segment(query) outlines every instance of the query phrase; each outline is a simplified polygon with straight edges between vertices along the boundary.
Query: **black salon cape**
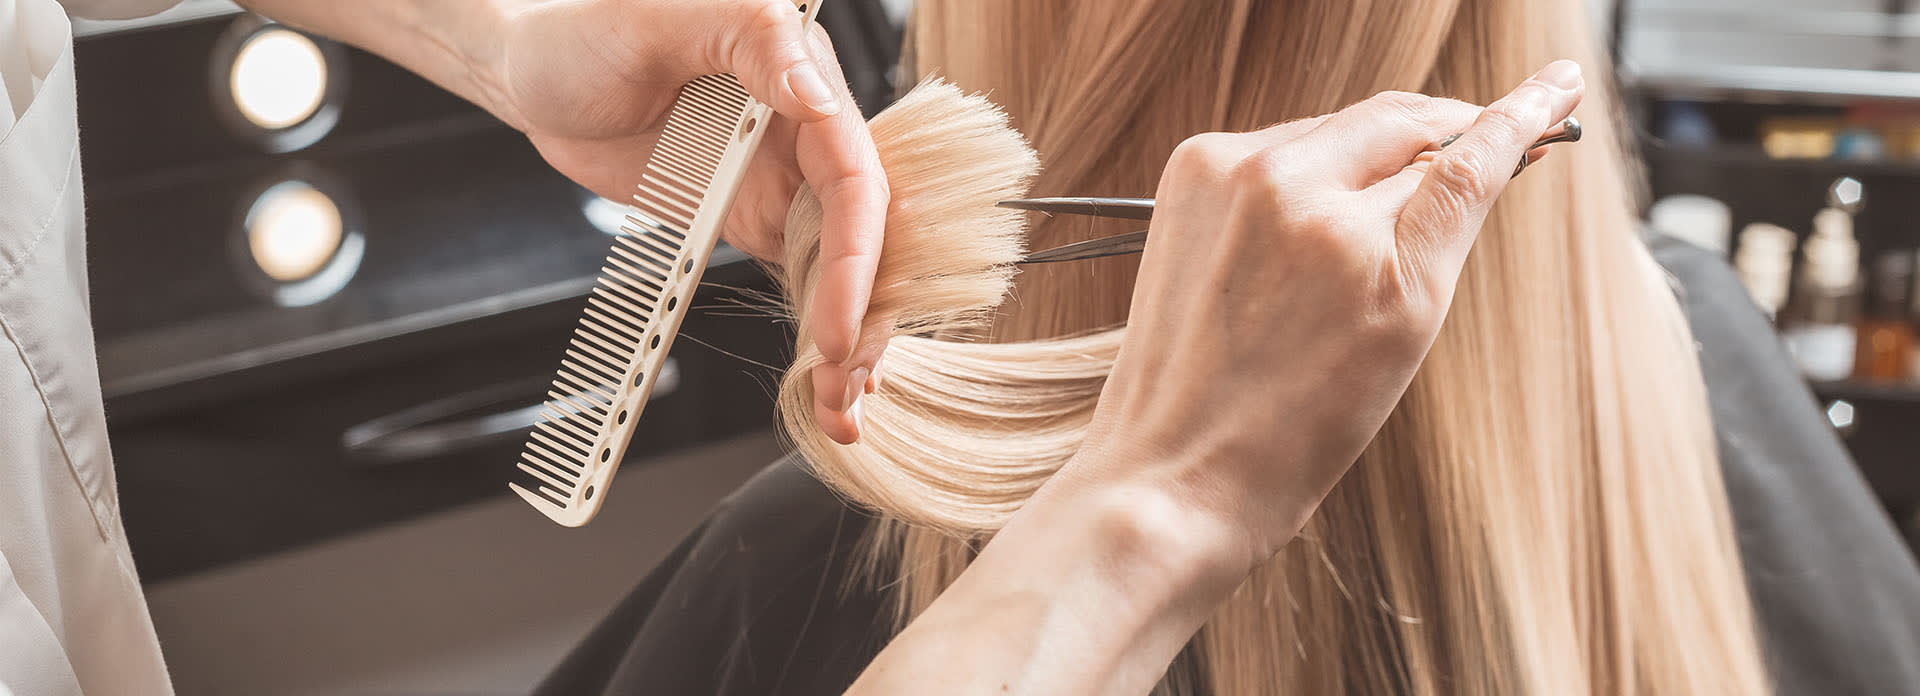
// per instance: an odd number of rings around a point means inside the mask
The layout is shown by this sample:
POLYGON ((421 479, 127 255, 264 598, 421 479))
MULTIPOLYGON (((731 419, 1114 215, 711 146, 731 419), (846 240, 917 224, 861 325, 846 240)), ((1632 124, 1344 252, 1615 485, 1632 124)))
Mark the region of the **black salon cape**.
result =
MULTIPOLYGON (((1677 241, 1653 240, 1656 257, 1676 278, 1697 339, 1741 548, 1777 693, 1787 695, 1920 694, 1920 571, 1771 333, 1732 272, 1718 258, 1677 241)), ((838 694, 853 680, 890 634, 880 593, 850 582, 859 539, 870 520, 850 509, 789 459, 768 467, 725 501, 615 608, 550 676, 538 693, 565 696, 593 694, 740 695, 838 694)))

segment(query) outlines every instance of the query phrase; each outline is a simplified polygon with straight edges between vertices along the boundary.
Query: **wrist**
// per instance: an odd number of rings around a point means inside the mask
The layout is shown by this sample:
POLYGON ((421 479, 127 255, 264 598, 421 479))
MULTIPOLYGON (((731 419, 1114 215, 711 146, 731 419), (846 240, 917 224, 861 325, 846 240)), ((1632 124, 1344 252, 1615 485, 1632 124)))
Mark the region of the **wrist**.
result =
POLYGON ((1175 612, 1198 610, 1206 615, 1244 580, 1253 567, 1265 559, 1255 538, 1241 525, 1212 509, 1193 504, 1183 492, 1171 486, 1115 481, 1085 483, 1070 475, 1043 487, 1020 514, 1033 517, 1034 526, 1075 537, 1074 548, 1087 549, 1089 561, 1105 569, 1135 594, 1175 612))
POLYGON ((429 49, 444 56, 438 61, 451 67, 444 75, 428 75, 443 86, 469 100, 518 130, 525 130, 523 119, 512 99, 507 78, 506 39, 522 12, 539 0, 420 0, 415 6, 414 31, 429 49))
POLYGON ((1250 557, 1210 515, 1197 515, 1174 498, 1155 488, 1058 486, 1051 480, 995 535, 969 567, 901 637, 947 634, 959 640, 939 650, 950 660, 972 649, 973 639, 992 635, 995 650, 1005 652, 1011 679, 988 672, 988 683, 1020 683, 1019 691, 1037 693, 1142 693, 1163 675, 1169 663, 1241 583, 1251 568, 1250 557), (1051 653, 1061 644, 1075 646, 1068 654, 1051 653))
POLYGON ((1168 434, 1170 429, 1104 427, 1097 419, 1077 454, 1052 477, 1064 487, 1146 490, 1166 501, 1165 514, 1183 534, 1213 544, 1207 552, 1251 568, 1267 561, 1300 533, 1338 478, 1338 473, 1328 476, 1328 466, 1315 464, 1339 458, 1315 453, 1311 446, 1274 447, 1275 440, 1289 437, 1287 432, 1263 428, 1262 422, 1218 423, 1168 434))

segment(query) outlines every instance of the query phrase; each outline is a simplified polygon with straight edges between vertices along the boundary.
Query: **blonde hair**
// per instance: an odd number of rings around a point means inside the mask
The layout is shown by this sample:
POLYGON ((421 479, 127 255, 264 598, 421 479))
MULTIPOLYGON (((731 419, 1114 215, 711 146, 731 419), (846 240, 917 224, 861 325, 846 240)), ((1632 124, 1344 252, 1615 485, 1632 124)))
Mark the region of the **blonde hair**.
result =
MULTIPOLYGON (((1768 690, 1718 467, 1700 372, 1674 293, 1634 232, 1627 167, 1605 84, 1594 85, 1581 111, 1588 141, 1560 149, 1513 184, 1484 226, 1436 345, 1384 428, 1293 543, 1253 574, 1200 633, 1182 660, 1201 685, 1170 678, 1163 690, 1247 694, 1358 693, 1763 693, 1768 690)), ((1076 450, 1122 333, 1135 259, 1116 259, 1013 271, 1022 219, 990 204, 1024 191, 1035 160, 1006 121, 1025 132, 1048 165, 1032 182, 1041 194, 1151 195, 1159 170, 1178 141, 1204 130, 1242 130, 1333 110, 1383 89, 1419 90, 1485 104, 1553 57, 1599 66, 1579 0, 1309 0, 1172 4, 1139 0, 920 0, 909 65, 989 93, 1004 112, 939 82, 913 91, 871 124, 895 193, 869 322, 893 324, 883 388, 866 399, 861 443, 834 445, 813 423, 808 369, 820 362, 801 314, 796 363, 780 387, 782 424, 823 482, 887 520, 874 543, 897 572, 902 620, 925 608, 962 570, 975 549, 1076 450)), ((790 309, 810 307, 819 228, 818 203, 803 193, 788 220, 786 280, 790 309)), ((1036 248, 1127 230, 1067 218, 1033 220, 1027 237, 1036 248)))

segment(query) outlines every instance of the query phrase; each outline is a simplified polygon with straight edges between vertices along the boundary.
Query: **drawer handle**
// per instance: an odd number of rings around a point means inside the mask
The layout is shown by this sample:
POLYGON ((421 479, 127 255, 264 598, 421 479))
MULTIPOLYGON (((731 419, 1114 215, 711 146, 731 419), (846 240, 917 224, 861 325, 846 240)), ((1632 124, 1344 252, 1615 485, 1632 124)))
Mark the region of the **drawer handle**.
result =
MULTIPOLYGON (((348 427, 341 435, 342 447, 352 458, 362 463, 385 466, 456 452, 519 433, 542 421, 541 414, 546 405, 543 401, 525 402, 527 395, 540 393, 547 385, 516 381, 434 400, 385 415, 348 427), (493 404, 513 404, 503 409, 473 416, 462 415, 493 404)), ((679 385, 681 373, 677 359, 668 358, 657 375, 649 401, 671 395, 679 385)))

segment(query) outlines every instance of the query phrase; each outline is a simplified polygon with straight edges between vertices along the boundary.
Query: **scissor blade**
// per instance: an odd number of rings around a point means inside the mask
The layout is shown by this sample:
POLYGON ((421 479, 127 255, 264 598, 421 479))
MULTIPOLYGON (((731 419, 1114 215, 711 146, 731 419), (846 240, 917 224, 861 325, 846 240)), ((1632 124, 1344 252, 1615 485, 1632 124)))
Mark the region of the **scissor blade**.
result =
POLYGON ((996 204, 1001 207, 1038 211, 1054 214, 1068 214, 1137 220, 1151 220, 1154 208, 1154 199, 1146 198, 1073 197, 1054 197, 1050 198, 1019 199, 1002 201, 996 204))
POLYGON ((1147 229, 1135 232, 1122 234, 1069 244, 1030 254, 1017 263, 1023 264, 1060 262, 1136 253, 1142 252, 1148 235, 1147 229))

